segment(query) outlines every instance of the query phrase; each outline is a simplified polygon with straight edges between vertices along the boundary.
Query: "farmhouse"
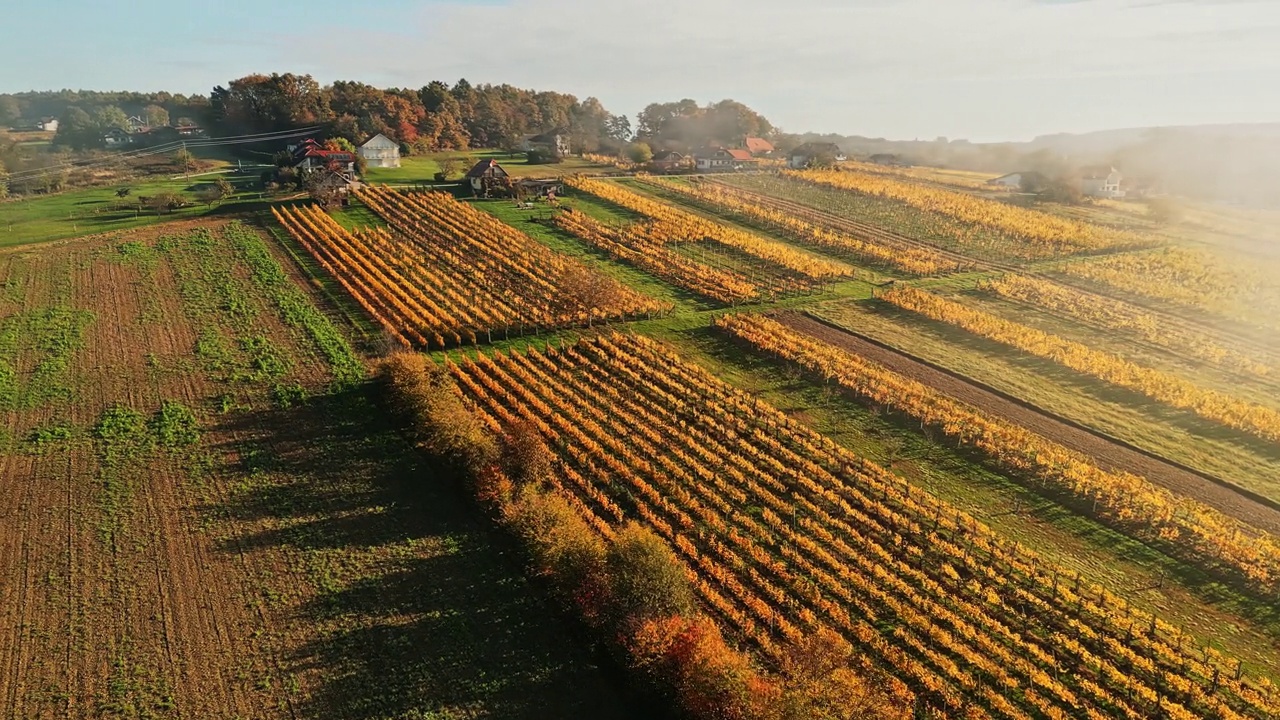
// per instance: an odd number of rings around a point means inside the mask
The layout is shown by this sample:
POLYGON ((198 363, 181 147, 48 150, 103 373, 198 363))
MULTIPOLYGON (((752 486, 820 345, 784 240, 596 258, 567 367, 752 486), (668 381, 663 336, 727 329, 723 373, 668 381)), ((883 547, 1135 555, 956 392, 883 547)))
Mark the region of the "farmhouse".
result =
POLYGON ((56 132, 59 126, 59 122, 56 118, 50 117, 46 117, 39 120, 36 124, 36 128, 48 132, 56 132))
POLYGON ((568 156, 571 151, 569 137, 566 133, 553 131, 527 137, 522 140, 521 147, 522 152, 538 152, 546 155, 563 158, 568 156))
POLYGON ((825 162, 843 162, 848 158, 837 144, 829 142, 812 142, 803 144, 791 151, 788 160, 789 167, 796 169, 808 168, 816 163, 821 164, 825 162))
POLYGON ((688 157, 678 152, 672 151, 657 153, 649 163, 651 169, 657 172, 672 172, 689 166, 690 162, 688 157))
POLYGON ((464 180, 471 188, 475 195, 489 197, 496 191, 503 194, 509 192, 511 181, 509 174, 493 158, 478 161, 466 174, 464 180))
POLYGON ((104 146, 109 148, 132 144, 133 142, 133 136, 129 133, 119 128, 111 128, 104 132, 101 138, 104 146))
POLYGON ((399 168, 401 164, 400 148, 399 144, 382 134, 378 133, 358 147, 358 153, 365 161, 367 167, 388 168, 399 168))
POLYGON ((718 148, 701 152, 695 155, 695 165, 698 170, 714 172, 738 169, 756 162, 751 153, 744 149, 730 148, 718 148))
POLYGON ((342 174, 349 179, 354 178, 356 171, 356 159, 354 154, 346 151, 328 150, 313 139, 306 139, 293 150, 293 168, 304 175, 310 172, 322 169, 334 171, 342 174))
POLYGON ((775 151, 775 147, 768 141, 762 138, 754 137, 747 137, 743 143, 747 151, 756 156, 769 156, 775 151))
POLYGON ((1007 174, 990 180, 985 184, 1002 188, 1018 190, 1028 186, 1037 187, 1043 186, 1047 181, 1044 175, 1035 171, 1024 171, 1007 174))
POLYGON ((869 156, 868 161, 873 164, 883 165, 887 166, 904 167, 909 166, 909 163, 904 160, 898 154, 884 153, 877 153, 869 156))
POLYGON ((1113 167, 1107 166, 1096 166, 1081 169, 1080 178, 1080 190, 1082 194, 1093 197, 1114 198, 1123 198, 1125 194, 1121 186, 1123 178, 1120 172, 1113 167))

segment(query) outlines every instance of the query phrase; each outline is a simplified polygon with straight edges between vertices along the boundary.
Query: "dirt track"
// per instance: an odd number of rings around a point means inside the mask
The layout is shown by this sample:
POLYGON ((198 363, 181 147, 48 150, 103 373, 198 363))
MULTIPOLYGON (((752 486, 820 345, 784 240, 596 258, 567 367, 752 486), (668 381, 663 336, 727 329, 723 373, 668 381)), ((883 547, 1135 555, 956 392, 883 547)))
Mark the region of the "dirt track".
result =
POLYGON ((777 320, 797 330, 877 362, 905 376, 935 388, 952 397, 975 406, 1053 440, 1068 448, 1093 458, 1102 469, 1125 471, 1144 477, 1176 494, 1193 498, 1247 524, 1272 533, 1280 533, 1280 510, 1207 478, 1148 455, 1053 417, 1033 407, 1019 403, 896 351, 888 349, 852 333, 834 328, 805 315, 786 313, 776 316, 777 320))

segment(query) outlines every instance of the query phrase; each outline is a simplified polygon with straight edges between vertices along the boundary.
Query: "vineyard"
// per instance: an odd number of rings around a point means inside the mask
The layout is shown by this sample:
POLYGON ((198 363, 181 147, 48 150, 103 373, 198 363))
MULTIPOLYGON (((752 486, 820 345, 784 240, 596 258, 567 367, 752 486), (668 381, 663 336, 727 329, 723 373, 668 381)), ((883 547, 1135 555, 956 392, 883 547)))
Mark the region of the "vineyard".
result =
POLYGON ((1273 309, 1280 308, 1280 289, 1276 286, 1273 273, 1267 266, 1247 265, 1243 262, 1230 263, 1203 251, 1171 247, 1152 252, 1114 255, 1089 262, 1068 263, 1060 269, 1067 275, 1100 284, 1104 288, 1118 289, 1144 299, 1211 313, 1225 319, 1241 321, 1246 325, 1274 329, 1279 326, 1273 309))
POLYGON ((732 305, 760 298, 763 291, 753 280, 731 269, 718 268, 677 252, 668 247, 670 241, 662 233, 659 225, 638 223, 625 227, 617 227, 604 224, 579 211, 570 209, 553 216, 555 225, 595 247, 605 251, 614 258, 636 266, 675 285, 715 301, 732 305))
POLYGON ((800 251, 780 242, 729 227, 628 189, 615 183, 578 176, 566 180, 570 187, 645 216, 657 222, 658 236, 671 243, 708 241, 729 247, 762 261, 815 280, 825 280, 845 277, 852 274, 853 268, 843 263, 800 251))
POLYGON ((1032 483, 1074 496, 1078 501, 1091 503, 1093 513, 1146 539, 1160 541, 1192 563, 1211 569, 1220 565, 1231 569, 1232 574, 1270 593, 1280 584, 1280 548, 1270 536, 1235 521, 1192 499, 1178 496, 1128 472, 1105 472, 1085 457, 1032 432, 989 415, 981 409, 954 400, 925 385, 896 374, 874 362, 842 350, 760 315, 732 315, 721 318, 716 325, 757 351, 794 363, 826 381, 832 381, 866 401, 893 409, 940 431, 957 443, 978 449, 1000 468, 1031 478, 1032 483))
POLYGON ((737 214, 801 243, 823 250, 846 253, 860 260, 887 267, 902 273, 914 275, 935 275, 963 270, 961 263, 924 248, 888 244, 871 240, 860 239, 847 234, 833 232, 812 221, 793 213, 781 212, 753 202, 750 196, 729 186, 707 183, 690 184, 679 182, 659 182, 650 180, 650 185, 663 191, 676 193, 714 212, 737 214))
POLYGON ((703 604, 771 663, 787 640, 822 627, 838 631, 856 647, 855 661, 865 673, 881 676, 892 694, 952 717, 1087 717, 1268 718, 1280 711, 1280 696, 1269 682, 1252 679, 1237 662, 1208 648, 1193 647, 1181 630, 1131 608, 1121 599, 995 535, 986 526, 686 362, 670 347, 639 337, 612 335, 526 353, 495 354, 449 366, 460 388, 492 431, 531 425, 560 456, 554 484, 602 536, 629 520, 638 520, 666 539, 689 568, 703 604))
POLYGON ((371 189, 361 193, 361 200, 387 221, 393 231, 377 228, 351 233, 318 208, 276 209, 275 216, 296 240, 348 291, 388 334, 406 346, 443 348, 492 339, 497 332, 504 337, 536 330, 589 325, 599 321, 653 316, 669 308, 546 248, 529 237, 450 196, 434 193, 399 194, 385 189, 371 189))
POLYGON ((909 287, 897 287, 879 295, 882 300, 936 321, 956 326, 968 332, 1060 364, 1072 370, 1139 393, 1171 407, 1188 410, 1209 421, 1274 442, 1280 441, 1280 414, 1273 409, 1196 386, 1187 381, 1164 372, 1142 367, 1114 355, 980 311, 930 293, 909 287))
POLYGON ((1151 244, 1150 239, 1133 232, 1108 229, 1102 226, 1063 218, 1040 211, 1026 209, 956 191, 930 187, 881 175, 874 175, 852 170, 838 171, 784 171, 787 177, 901 203, 916 210, 940 214, 1044 249, 1048 255, 1066 255, 1089 251, 1143 247, 1151 244))
POLYGON ((1023 275, 1007 274, 979 283, 978 288, 985 292, 1060 314, 1099 329, 1120 331, 1174 352, 1188 355, 1201 361, 1236 371, 1262 377, 1274 374, 1273 367, 1257 361, 1255 354, 1246 353, 1227 347, 1205 333, 1189 328, 1174 327, 1149 311, 1121 300, 1086 292, 1046 280, 1023 275))

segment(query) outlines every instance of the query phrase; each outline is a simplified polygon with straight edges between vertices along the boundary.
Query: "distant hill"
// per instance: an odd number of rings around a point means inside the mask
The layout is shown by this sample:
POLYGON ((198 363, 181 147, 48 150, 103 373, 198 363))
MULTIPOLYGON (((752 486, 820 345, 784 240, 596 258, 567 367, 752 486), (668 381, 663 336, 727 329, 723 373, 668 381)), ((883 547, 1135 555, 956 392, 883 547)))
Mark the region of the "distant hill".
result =
POLYGON ((1219 124, 1188 126, 1173 126, 1117 129, 1075 134, 1062 133, 1039 136, 1026 143, 995 143, 1023 147, 1029 151, 1043 150, 1070 155, 1102 155, 1114 152, 1143 141, 1154 134, 1166 133, 1179 135, 1189 138, 1219 138, 1260 140, 1269 141, 1280 140, 1280 123, 1258 123, 1254 124, 1219 124))
POLYGON ((1083 166, 1103 164, 1114 166, 1130 179, 1174 195, 1280 208, 1280 123, 1258 123, 1116 129, 1076 134, 1065 133, 1046 135, 1024 142, 984 143, 945 139, 900 141, 852 136, 806 134, 786 137, 781 144, 815 141, 837 142, 850 156, 864 158, 874 154, 897 154, 905 163, 1002 174, 1033 169, 1051 177, 1071 177, 1083 166))

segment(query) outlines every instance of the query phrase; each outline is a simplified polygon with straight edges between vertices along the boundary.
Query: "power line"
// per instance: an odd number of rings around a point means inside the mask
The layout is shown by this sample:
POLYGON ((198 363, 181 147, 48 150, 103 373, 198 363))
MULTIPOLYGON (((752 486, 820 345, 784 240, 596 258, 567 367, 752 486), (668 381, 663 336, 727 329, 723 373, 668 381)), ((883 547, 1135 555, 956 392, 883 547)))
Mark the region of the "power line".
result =
POLYGON ((173 152, 185 146, 197 148, 249 144, 267 141, 283 140, 310 134, 322 128, 320 125, 295 130, 201 139, 173 141, 152 147, 118 153, 106 158, 87 161, 68 161, 52 165, 9 173, 7 179, 11 182, 69 169, 89 169, 108 166, 120 162, 173 152))

